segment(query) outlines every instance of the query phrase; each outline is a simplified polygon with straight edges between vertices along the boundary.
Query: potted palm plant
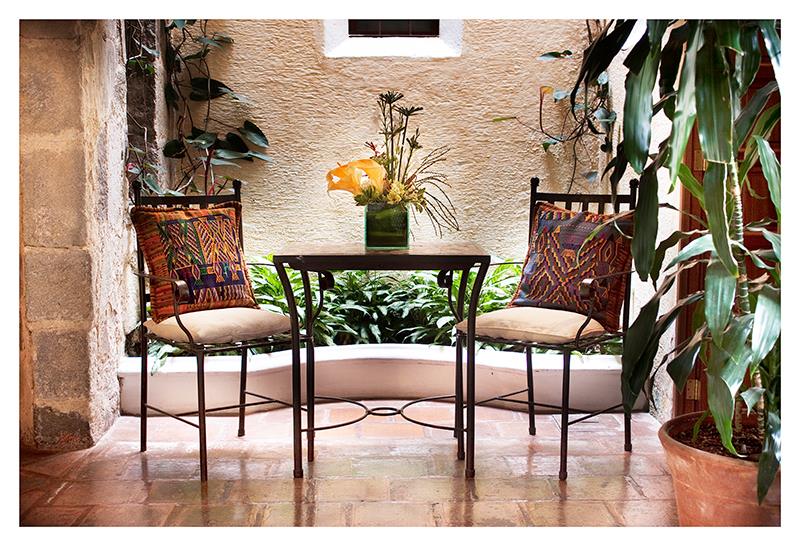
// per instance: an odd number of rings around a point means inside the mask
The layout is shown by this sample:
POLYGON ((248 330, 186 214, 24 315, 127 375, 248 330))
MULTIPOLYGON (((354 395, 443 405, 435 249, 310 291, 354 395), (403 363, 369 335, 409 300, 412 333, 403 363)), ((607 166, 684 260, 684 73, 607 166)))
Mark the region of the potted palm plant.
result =
MULTIPOLYGON (((780 524, 780 330, 781 243, 780 228, 780 165, 767 139, 780 119, 780 101, 770 106, 770 97, 778 97, 781 76, 780 41, 776 21, 748 21, 648 20, 643 34, 625 58, 626 76, 622 142, 607 169, 613 189, 628 167, 640 174, 640 199, 635 216, 632 252, 636 271, 642 280, 651 279, 656 290, 626 333, 623 358, 623 400, 630 409, 652 373, 660 338, 679 314, 694 306, 694 335, 670 352, 662 363, 680 390, 695 366, 703 365, 707 382, 708 411, 668 420, 659 432, 674 482, 680 524, 689 525, 743 525, 780 524), (659 188, 656 176, 659 169, 668 169, 673 191, 679 183, 698 201, 703 214, 696 219, 703 228, 687 232, 677 231, 658 243, 659 188), (744 223, 741 193, 749 188, 748 175, 758 161, 767 181, 775 217, 744 223), (659 303, 681 273, 697 266, 704 269, 704 288, 681 299, 673 308, 659 316, 659 303), (681 162, 692 130, 695 125, 707 167, 701 181, 681 162), (651 155, 651 119, 662 110, 672 125, 669 137, 651 155), (751 89, 762 58, 761 41, 770 58, 776 78, 758 89, 751 89), (747 248, 744 233, 758 232, 769 242, 768 249, 747 248), (664 268, 665 252, 682 242, 682 248, 664 268), (658 81, 659 100, 652 99, 658 81)), ((634 20, 611 21, 587 48, 572 99, 606 69, 638 26, 634 20)))

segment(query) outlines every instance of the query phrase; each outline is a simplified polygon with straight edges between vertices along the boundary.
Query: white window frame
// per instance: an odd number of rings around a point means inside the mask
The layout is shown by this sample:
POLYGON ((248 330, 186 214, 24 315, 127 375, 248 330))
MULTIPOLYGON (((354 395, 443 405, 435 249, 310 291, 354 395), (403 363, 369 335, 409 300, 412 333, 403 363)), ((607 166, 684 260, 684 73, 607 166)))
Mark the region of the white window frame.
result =
POLYGON ((324 45, 326 57, 336 58, 349 57, 395 57, 418 58, 441 58, 456 57, 461 56, 463 24, 462 20, 440 20, 438 37, 353 37, 349 36, 347 19, 326 19, 324 23, 324 45))

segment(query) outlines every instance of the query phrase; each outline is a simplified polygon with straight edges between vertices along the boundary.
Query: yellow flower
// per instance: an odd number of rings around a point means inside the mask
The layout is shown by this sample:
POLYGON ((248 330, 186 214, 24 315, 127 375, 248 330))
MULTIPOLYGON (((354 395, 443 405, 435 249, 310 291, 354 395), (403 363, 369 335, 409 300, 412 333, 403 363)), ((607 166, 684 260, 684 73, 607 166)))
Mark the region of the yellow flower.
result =
POLYGON ((398 182, 394 182, 391 186, 386 198, 386 202, 391 205, 397 204, 402 200, 404 192, 404 186, 398 182))
POLYGON ((386 174, 384 167, 371 159, 361 159, 349 163, 345 165, 340 165, 327 173, 326 178, 328 185, 328 191, 337 190, 342 190, 351 192, 354 196, 360 194, 365 186, 361 183, 365 175, 367 178, 366 184, 375 188, 378 192, 382 192, 384 188, 386 174))

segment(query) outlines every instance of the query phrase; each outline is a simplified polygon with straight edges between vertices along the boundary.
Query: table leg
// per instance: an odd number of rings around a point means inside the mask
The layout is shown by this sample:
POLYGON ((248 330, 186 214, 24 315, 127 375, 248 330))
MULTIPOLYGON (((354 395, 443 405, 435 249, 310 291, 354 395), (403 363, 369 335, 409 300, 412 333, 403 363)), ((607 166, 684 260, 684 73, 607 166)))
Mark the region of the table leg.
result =
POLYGON ((306 388, 307 410, 307 458, 309 462, 314 461, 315 419, 315 365, 313 331, 313 322, 314 318, 312 296, 309 277, 307 271, 302 271, 301 274, 303 282, 304 293, 304 297, 306 304, 305 315, 306 357, 306 388))
POLYGON ((463 412, 464 408, 463 397, 463 335, 459 332, 456 336, 455 378, 455 399, 454 404, 455 420, 454 425, 457 442, 457 458, 462 461, 465 457, 464 446, 464 417, 463 412))
MULTIPOLYGON (((488 269, 489 261, 481 262, 471 290, 467 321, 467 407, 467 420, 466 463, 465 476, 473 479, 475 475, 474 454, 475 432, 475 327, 477 310, 482 283, 488 269)), ((470 270, 466 270, 461 274, 468 275, 470 270)))
POLYGON ((299 322, 297 308, 292 288, 283 264, 275 261, 275 267, 284 290, 287 302, 290 317, 291 329, 292 363, 292 394, 294 463, 293 476, 298 479, 303 477, 302 453, 301 390, 300 336, 299 331, 299 322))

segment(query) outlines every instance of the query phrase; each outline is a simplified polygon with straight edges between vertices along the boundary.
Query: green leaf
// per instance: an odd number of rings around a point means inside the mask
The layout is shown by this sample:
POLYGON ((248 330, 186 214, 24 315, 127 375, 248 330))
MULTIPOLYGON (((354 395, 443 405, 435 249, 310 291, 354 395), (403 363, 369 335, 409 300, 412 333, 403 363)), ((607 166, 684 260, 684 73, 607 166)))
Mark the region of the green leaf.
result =
POLYGON ((651 280, 655 283, 660 275, 666 252, 680 242, 688 238, 697 235, 705 234, 705 230, 694 230, 686 232, 677 230, 661 242, 656 249, 653 262, 650 273, 651 280))
POLYGON ((196 101, 202 101, 211 100, 227 94, 233 94, 233 91, 223 83, 215 79, 199 77, 195 77, 190 79, 191 91, 189 98, 196 101))
POLYGON ((779 84, 782 80, 781 59, 781 39, 777 32, 774 20, 766 20, 758 22, 760 27, 766 48, 773 66, 774 73, 779 84))
POLYGON ((758 293, 757 303, 755 309, 752 337, 753 363, 760 363, 772 349, 781 332, 781 319, 780 290, 769 285, 765 285, 758 293))
POLYGON ((247 155, 252 158, 256 158, 265 161, 272 161, 272 158, 263 153, 255 151, 249 151, 247 155))
POLYGON ((637 71, 630 70, 626 78, 625 85, 626 94, 624 108, 623 140, 625 145, 625 153, 631 166, 637 174, 643 172, 648 157, 651 134, 651 122, 653 111, 652 94, 656 79, 660 55, 660 40, 666 25, 654 24, 658 22, 648 21, 648 33, 642 37, 630 53, 629 57, 635 57, 646 52, 641 68, 637 71), (658 47, 650 47, 654 43, 658 43, 658 47))
POLYGON ((702 186, 699 181, 695 178, 690 168, 684 164, 680 164, 678 172, 678 176, 684 188, 686 188, 699 203, 704 210, 705 207, 705 199, 702 186))
POLYGON ((178 139, 174 139, 169 141, 165 144, 163 149, 163 153, 165 157, 176 158, 180 158, 184 156, 186 151, 185 147, 182 141, 178 139))
POLYGON ((216 142, 217 134, 205 132, 201 134, 194 138, 187 138, 186 141, 187 143, 191 144, 200 149, 207 149, 211 147, 216 142))
POLYGON ((243 127, 239 128, 238 130, 240 134, 253 144, 261 147, 265 147, 269 146, 268 139, 258 126, 248 120, 243 123, 243 127))
POLYGON ((769 143, 763 138, 759 136, 754 136, 758 151, 763 172, 768 184, 771 199, 778 215, 779 223, 781 219, 781 167, 769 143))
POLYGON ((244 141, 239 135, 235 133, 229 132, 224 139, 217 144, 222 148, 245 153, 249 151, 248 147, 244 141))
POLYGON ((636 23, 635 19, 617 20, 612 31, 608 32, 610 25, 604 28, 601 32, 584 52, 581 67, 574 87, 570 95, 571 106, 575 106, 577 94, 584 83, 589 84, 594 81, 606 70, 622 48, 636 23))
POLYGON ((706 252, 712 252, 712 256, 715 256, 713 240, 711 234, 707 234, 693 240, 684 247, 671 261, 664 270, 668 270, 677 264, 688 260, 706 252))
POLYGON ((726 200, 727 194, 725 185, 727 169, 726 165, 718 163, 709 163, 703 179, 703 184, 706 213, 708 220, 709 230, 712 236, 716 253, 723 264, 732 275, 738 275, 738 268, 732 253, 729 235, 729 227, 726 209, 726 200))
POLYGON ((744 157, 739 163, 738 174, 740 184, 742 184, 755 162, 758 155, 756 142, 754 136, 760 136, 768 140, 772 131, 781 118, 781 105, 778 103, 771 107, 767 108, 758 118, 752 130, 751 137, 747 142, 744 157))
POLYGON ((753 82, 759 68, 761 57, 761 52, 758 37, 758 27, 754 25, 745 25, 741 26, 740 42, 742 50, 742 54, 736 56, 735 68, 735 72, 737 84, 737 93, 739 96, 743 95, 753 82))
POLYGON ((148 53, 154 57, 159 57, 159 51, 153 48, 151 48, 141 43, 141 47, 148 53))
POLYGON ((679 173, 688 139, 696 119, 695 82, 695 71, 697 52, 701 35, 699 23, 690 21, 690 35, 683 63, 675 104, 675 110, 669 144, 670 151, 668 161, 671 185, 674 185, 679 173))
POLYGON ((542 146, 545 152, 548 151, 549 147, 560 142, 557 140, 552 138, 548 138, 542 141, 542 146))
POLYGON ((709 408, 719 432, 721 441, 724 447, 734 454, 736 452, 732 444, 732 419, 734 407, 734 400, 729 388, 720 376, 707 372, 707 392, 709 408))
POLYGON ((241 166, 235 162, 222 159, 214 158, 212 157, 210 161, 212 165, 219 166, 234 166, 238 168, 241 168, 241 166))
POLYGON ((241 152, 232 150, 222 149, 218 149, 214 151, 214 157, 221 159, 225 159, 229 160, 234 159, 244 159, 249 157, 249 152, 241 152))
POLYGON ((572 51, 568 50, 564 50, 562 51, 554 51, 545 53, 536 58, 538 59, 536 60, 549 61, 556 59, 568 58, 572 56, 572 51))
POLYGON ((501 117, 496 117, 491 120, 493 122, 501 122, 511 120, 516 120, 518 116, 505 116, 501 117))
POLYGON ((697 130, 704 156, 709 162, 726 163, 731 161, 733 157, 733 112, 728 66, 714 40, 713 33, 707 30, 704 37, 705 42, 698 52, 695 76, 696 86, 697 130))
POLYGON ((705 276, 705 318, 715 344, 721 345, 723 332, 730 320, 737 282, 737 278, 729 273, 725 266, 715 259, 708 267, 705 276))
POLYGON ((197 38, 194 40, 206 46, 209 46, 217 48, 222 48, 221 44, 214 40, 206 37, 205 36, 201 36, 197 38))
POLYGON ((753 128, 758 117, 763 110, 772 93, 778 90, 777 82, 769 82, 755 93, 745 105, 737 117, 734 126, 735 135, 734 146, 737 151, 744 143, 747 136, 753 128))
POLYGON ((652 163, 644 172, 640 180, 639 199, 634 217, 634 233, 631 250, 636 270, 641 280, 645 282, 654 264, 656 240, 658 231, 658 214, 659 210, 658 193, 658 181, 656 177, 656 163, 652 163))
POLYGON ((763 395, 766 389, 759 387, 752 387, 739 394, 745 403, 748 410, 748 415, 757 404, 763 395))
MULTIPOLYGON (((689 35, 690 25, 688 22, 671 30, 667 43, 662 50, 658 83, 659 87, 659 96, 663 98, 668 96, 675 91, 674 87, 683 54, 683 50, 689 35)), ((664 108, 666 114, 669 119, 673 119, 675 110, 675 102, 674 98, 665 103, 664 108)))
POLYGON ((767 417, 765 441, 762 453, 759 459, 757 482, 757 492, 759 503, 762 502, 774 480, 781 463, 781 421, 779 416, 773 412, 768 412, 767 417))
POLYGON ((141 177, 146 186, 153 192, 157 194, 162 195, 164 191, 157 182, 155 178, 152 174, 147 174, 141 177))
POLYGON ((696 331, 696 332, 687 344, 667 365, 667 372, 673 380, 678 391, 683 391, 686 383, 694 367, 699 352, 702 345, 704 329, 696 331))
POLYGON ((743 49, 740 40, 740 24, 738 20, 725 19, 714 21, 714 27, 716 31, 718 42, 721 47, 725 47, 732 50, 737 53, 742 53, 743 49))

